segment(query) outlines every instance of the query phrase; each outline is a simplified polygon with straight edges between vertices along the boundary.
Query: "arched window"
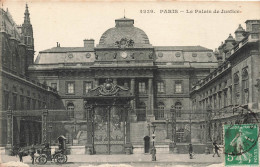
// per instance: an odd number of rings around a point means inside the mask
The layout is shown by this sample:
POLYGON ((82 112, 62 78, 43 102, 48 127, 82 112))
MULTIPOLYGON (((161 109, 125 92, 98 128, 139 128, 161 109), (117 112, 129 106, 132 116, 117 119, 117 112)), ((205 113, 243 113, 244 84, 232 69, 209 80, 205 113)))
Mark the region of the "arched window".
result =
POLYGON ((175 103, 176 117, 181 117, 181 114, 182 106, 181 102, 177 102, 175 103))
POLYGON ((234 96, 235 102, 235 104, 239 104, 240 92, 239 88, 240 90, 239 86, 240 88, 239 83, 239 77, 237 73, 235 74, 234 75, 234 94, 235 98, 234 96))
POLYGON ((159 102, 157 107, 156 118, 157 120, 164 119, 164 111, 165 107, 164 103, 160 102, 159 102))
POLYGON ((248 73, 246 69, 244 71, 243 69, 242 78, 242 96, 243 104, 247 104, 249 101, 249 84, 248 73))
POLYGON ((74 116, 74 108, 75 108, 73 103, 68 103, 67 106, 68 116, 71 118, 75 117, 74 116))
POLYGON ((177 142, 180 143, 180 142, 184 142, 184 128, 181 128, 177 130, 176 133, 177 142))

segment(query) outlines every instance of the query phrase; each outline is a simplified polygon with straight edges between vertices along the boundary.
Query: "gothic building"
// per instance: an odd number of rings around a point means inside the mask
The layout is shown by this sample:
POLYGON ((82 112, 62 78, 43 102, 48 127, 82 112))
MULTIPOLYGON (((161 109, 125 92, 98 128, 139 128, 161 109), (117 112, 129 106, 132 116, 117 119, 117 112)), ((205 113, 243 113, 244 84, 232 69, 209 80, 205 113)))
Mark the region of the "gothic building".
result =
POLYGON ((29 118, 29 115, 22 117, 20 116, 22 112, 42 109, 46 106, 49 108, 56 108, 58 104, 59 96, 56 90, 43 84, 29 78, 28 71, 27 72, 28 67, 34 63, 34 42, 32 25, 30 21, 30 16, 27 4, 24 16, 24 23, 21 25, 16 25, 8 11, 1 9, 0 18, 1 21, 0 26, 0 57, 1 61, 0 66, 0 108, 1 112, 0 121, 0 146, 8 146, 19 143, 22 145, 31 144, 37 141, 40 142, 41 138, 41 123, 33 118, 29 118), (7 121, 11 119, 11 115, 14 115, 12 122, 7 121), (15 127, 13 131, 9 128, 11 126, 15 127))

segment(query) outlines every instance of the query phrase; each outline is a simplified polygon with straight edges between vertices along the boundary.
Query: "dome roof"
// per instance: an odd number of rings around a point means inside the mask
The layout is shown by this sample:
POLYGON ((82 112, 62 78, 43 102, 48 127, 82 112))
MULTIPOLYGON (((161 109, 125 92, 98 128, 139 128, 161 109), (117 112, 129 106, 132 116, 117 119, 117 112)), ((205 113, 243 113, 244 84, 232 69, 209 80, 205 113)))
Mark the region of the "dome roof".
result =
POLYGON ((139 47, 150 46, 149 40, 148 37, 144 31, 138 28, 134 27, 134 21, 133 19, 123 18, 121 19, 119 19, 115 20, 116 26, 112 28, 109 29, 103 33, 100 39, 98 47, 118 47, 117 44, 119 44, 122 39, 126 41, 131 41, 133 45, 133 47, 139 47))

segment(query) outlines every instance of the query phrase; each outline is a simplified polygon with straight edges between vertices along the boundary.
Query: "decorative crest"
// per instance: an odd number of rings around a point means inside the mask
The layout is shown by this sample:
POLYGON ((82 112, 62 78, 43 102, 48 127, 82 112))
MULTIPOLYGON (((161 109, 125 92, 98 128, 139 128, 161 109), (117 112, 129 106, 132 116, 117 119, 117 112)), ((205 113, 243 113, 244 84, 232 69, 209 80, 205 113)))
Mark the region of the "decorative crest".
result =
POLYGON ((99 95, 108 96, 113 96, 117 94, 120 90, 127 91, 128 89, 113 83, 111 79, 106 79, 106 82, 104 84, 97 87, 91 90, 92 91, 96 91, 94 90, 98 91, 99 95))
POLYGON ((134 41, 132 39, 123 38, 119 41, 116 41, 115 44, 116 47, 121 48, 127 48, 135 46, 134 45, 134 41))

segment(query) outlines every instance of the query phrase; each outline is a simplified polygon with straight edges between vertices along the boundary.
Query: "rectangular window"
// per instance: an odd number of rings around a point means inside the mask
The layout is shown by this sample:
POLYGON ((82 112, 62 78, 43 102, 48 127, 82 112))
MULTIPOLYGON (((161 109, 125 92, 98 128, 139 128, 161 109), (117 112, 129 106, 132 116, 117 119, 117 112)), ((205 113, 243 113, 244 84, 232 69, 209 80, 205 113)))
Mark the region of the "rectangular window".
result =
POLYGON ((92 89, 92 84, 93 86, 92 82, 85 82, 84 85, 85 93, 87 94, 89 91, 90 90, 92 89))
POLYGON ((16 110, 17 108, 17 95, 15 94, 13 94, 13 110, 16 110))
POLYGON ((139 88, 139 93, 145 93, 146 91, 146 87, 145 82, 139 82, 139 86, 138 84, 139 88))
POLYGON ((67 82, 67 93, 70 94, 74 94, 75 92, 75 83, 73 82, 67 82))
POLYGON ((20 107, 22 111, 24 108, 24 97, 22 96, 20 96, 20 107))
POLYGON ((30 101, 31 101, 29 97, 27 99, 27 109, 30 109, 30 105, 31 105, 30 101))
POLYGON ((175 81, 175 93, 182 93, 182 82, 180 81, 175 81))
POLYGON ((57 83, 51 83, 51 87, 57 90, 57 83))
POLYGON ((34 98, 32 101, 32 109, 35 110, 36 108, 36 100, 34 98))
POLYGON ((5 105, 4 109, 7 110, 8 110, 9 106, 9 93, 7 92, 5 92, 4 101, 5 105))
POLYGON ((161 80, 160 82, 157 82, 157 92, 160 93, 164 93, 164 84, 161 80))

